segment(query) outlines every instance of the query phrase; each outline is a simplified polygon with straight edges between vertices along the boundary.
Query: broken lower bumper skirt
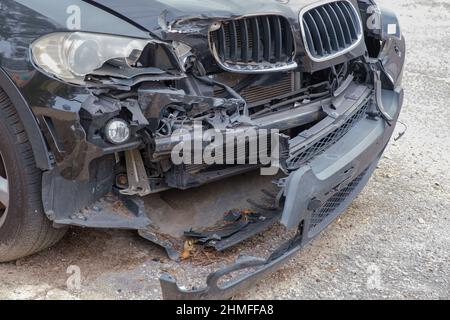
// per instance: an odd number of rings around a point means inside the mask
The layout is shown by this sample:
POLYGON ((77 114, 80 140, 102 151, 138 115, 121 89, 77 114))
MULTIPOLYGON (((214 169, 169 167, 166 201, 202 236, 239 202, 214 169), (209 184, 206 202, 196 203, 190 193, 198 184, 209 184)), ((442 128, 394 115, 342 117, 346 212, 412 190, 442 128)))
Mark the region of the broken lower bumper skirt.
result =
MULTIPOLYGON (((261 279, 274 272, 311 241, 340 215, 344 212, 366 185, 375 170, 382 155, 394 131, 394 125, 389 125, 381 117, 363 119, 341 139, 324 153, 317 157, 313 161, 294 172, 287 179, 285 189, 285 204, 282 219, 282 223, 289 228, 298 227, 298 233, 294 238, 284 244, 267 259, 248 257, 241 257, 232 265, 209 275, 206 282, 206 287, 199 289, 187 290, 180 288, 176 281, 171 275, 165 274, 161 276, 160 281, 164 299, 176 300, 223 299, 231 298, 237 294, 250 288, 261 279), (252 269, 249 273, 236 279, 225 281, 220 280, 230 277, 231 273, 252 269)), ((395 121, 397 121, 403 101, 403 89, 398 89, 394 91, 383 90, 382 98, 384 106, 395 121)))

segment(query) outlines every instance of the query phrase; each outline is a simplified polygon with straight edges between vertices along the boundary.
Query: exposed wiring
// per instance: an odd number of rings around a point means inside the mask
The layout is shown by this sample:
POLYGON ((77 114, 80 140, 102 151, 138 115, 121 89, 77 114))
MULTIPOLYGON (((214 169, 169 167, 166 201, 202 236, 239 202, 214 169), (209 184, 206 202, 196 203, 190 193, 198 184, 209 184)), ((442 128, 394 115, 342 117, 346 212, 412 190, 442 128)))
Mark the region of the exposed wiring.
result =
POLYGON ((243 108, 243 113, 244 117, 249 115, 248 107, 245 99, 232 88, 222 83, 209 78, 206 76, 200 76, 194 75, 195 78, 200 81, 211 86, 218 86, 222 88, 232 97, 242 102, 243 108))

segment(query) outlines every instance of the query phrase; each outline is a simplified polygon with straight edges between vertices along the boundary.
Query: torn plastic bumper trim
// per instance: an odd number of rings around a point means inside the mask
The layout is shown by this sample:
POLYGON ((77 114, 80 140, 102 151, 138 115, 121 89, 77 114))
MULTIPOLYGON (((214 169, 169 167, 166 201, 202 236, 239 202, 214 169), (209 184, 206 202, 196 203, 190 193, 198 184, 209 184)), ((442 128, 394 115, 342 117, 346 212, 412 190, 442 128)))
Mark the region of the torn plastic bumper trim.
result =
POLYGON ((273 256, 267 260, 251 257, 241 257, 235 264, 211 274, 207 277, 207 288, 189 291, 180 288, 177 284, 175 279, 170 274, 163 274, 160 279, 161 286, 163 294, 163 298, 167 300, 219 300, 229 298, 253 286, 262 278, 274 272, 285 262, 302 249, 301 236, 299 236, 285 244, 280 250, 284 248, 289 248, 285 253, 278 257, 273 256), (239 279, 230 281, 224 286, 219 286, 219 282, 221 278, 234 272, 250 268, 258 268, 255 272, 247 275, 239 279))
MULTIPOLYGON (((296 237, 283 245, 266 260, 258 258, 248 257, 241 258, 234 264, 211 274, 207 279, 207 286, 202 289, 187 290, 180 288, 172 276, 164 274, 160 279, 164 299, 190 300, 203 299, 224 299, 232 297, 241 292, 250 288, 262 278, 274 272, 311 241, 334 220, 343 213, 364 187, 375 169, 382 154, 392 135, 394 128, 386 123, 382 118, 367 120, 372 121, 372 125, 364 123, 350 130, 344 138, 339 141, 328 151, 309 164, 292 173, 286 184, 286 202, 282 222, 289 228, 301 225, 296 237), (237 279, 227 281, 223 285, 219 285, 219 281, 234 272, 252 268, 255 270, 237 279), (311 223, 313 214, 327 212, 321 221, 311 223), (331 197, 344 194, 341 198, 333 207, 328 207, 331 197)), ((397 120, 403 100, 403 91, 399 89, 395 91, 383 91, 383 97, 387 111, 397 120)))

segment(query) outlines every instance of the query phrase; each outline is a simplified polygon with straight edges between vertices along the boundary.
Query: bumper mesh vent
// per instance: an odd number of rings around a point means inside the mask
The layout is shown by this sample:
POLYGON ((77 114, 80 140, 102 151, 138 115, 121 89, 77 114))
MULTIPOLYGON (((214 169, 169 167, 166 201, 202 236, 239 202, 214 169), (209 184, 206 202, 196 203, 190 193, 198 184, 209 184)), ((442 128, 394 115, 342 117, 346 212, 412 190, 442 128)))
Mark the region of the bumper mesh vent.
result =
POLYGON ((334 214, 336 210, 340 207, 342 203, 346 201, 353 193, 360 184, 368 172, 368 168, 355 179, 346 187, 332 196, 321 208, 312 213, 311 220, 309 230, 312 231, 321 225, 325 220, 334 214))
POLYGON ((362 37, 362 24, 358 13, 353 4, 348 1, 333 1, 304 11, 301 15, 302 25, 302 29, 306 50, 313 60, 327 60, 352 50, 360 41, 362 37))
POLYGON ((254 72, 261 71, 268 71, 268 69, 285 70, 293 69, 297 66, 293 59, 295 47, 293 33, 289 21, 285 18, 280 16, 273 15, 269 16, 263 16, 247 17, 237 20, 223 21, 218 30, 210 32, 210 43, 212 52, 219 64, 228 71, 254 72))
POLYGON ((346 134, 361 120, 365 117, 369 105, 365 104, 364 106, 359 109, 351 116, 348 119, 342 126, 335 130, 331 132, 324 137, 319 140, 308 145, 299 153, 290 157, 287 164, 289 170, 297 170, 302 165, 311 160, 317 156, 321 154, 338 141, 346 134))

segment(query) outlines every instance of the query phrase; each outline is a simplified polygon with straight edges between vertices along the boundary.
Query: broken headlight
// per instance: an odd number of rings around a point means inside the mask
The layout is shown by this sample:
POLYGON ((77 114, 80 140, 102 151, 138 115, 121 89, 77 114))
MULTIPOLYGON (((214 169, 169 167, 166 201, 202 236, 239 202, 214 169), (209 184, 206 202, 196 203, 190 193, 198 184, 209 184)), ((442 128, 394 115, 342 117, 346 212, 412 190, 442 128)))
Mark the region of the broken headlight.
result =
POLYGON ((152 41, 148 39, 140 39, 109 35, 79 32, 71 32, 69 33, 55 33, 44 36, 35 41, 31 46, 31 55, 36 66, 51 75, 66 82, 82 85, 87 75, 102 67, 106 62, 113 61, 129 67, 134 67, 138 61, 144 49, 152 41))

